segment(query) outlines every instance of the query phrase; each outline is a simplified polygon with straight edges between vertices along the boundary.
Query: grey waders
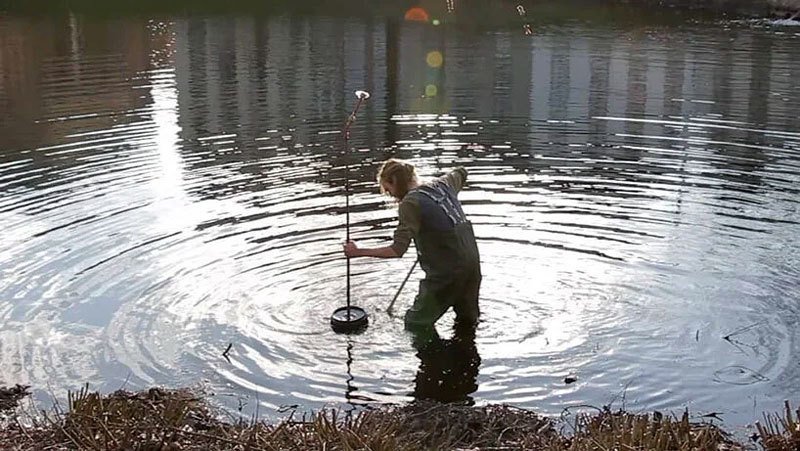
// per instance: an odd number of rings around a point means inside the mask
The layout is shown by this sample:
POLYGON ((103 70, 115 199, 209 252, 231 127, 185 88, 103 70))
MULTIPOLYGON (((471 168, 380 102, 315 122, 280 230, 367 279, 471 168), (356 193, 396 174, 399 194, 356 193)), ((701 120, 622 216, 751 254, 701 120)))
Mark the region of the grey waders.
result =
POLYGON ((440 180, 429 185, 424 185, 409 192, 406 196, 415 196, 420 206, 422 221, 419 234, 414 238, 420 264, 427 276, 420 282, 419 291, 412 307, 406 312, 405 321, 406 327, 410 329, 431 326, 452 306, 458 323, 467 324, 476 324, 479 316, 478 298, 481 280, 480 258, 472 226, 466 218, 453 188, 440 180))

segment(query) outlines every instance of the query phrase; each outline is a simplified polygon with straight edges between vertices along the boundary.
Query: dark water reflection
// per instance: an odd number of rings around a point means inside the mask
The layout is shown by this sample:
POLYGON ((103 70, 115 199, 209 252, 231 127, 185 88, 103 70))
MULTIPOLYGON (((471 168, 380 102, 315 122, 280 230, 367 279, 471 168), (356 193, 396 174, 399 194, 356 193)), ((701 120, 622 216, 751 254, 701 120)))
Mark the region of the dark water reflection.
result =
POLYGON ((454 328, 451 338, 442 338, 437 330, 415 330, 412 334, 411 340, 420 362, 419 368, 414 380, 413 398, 418 399, 430 399, 442 402, 460 402, 473 403, 474 401, 470 395, 478 389, 477 382, 481 360, 476 343, 476 330, 473 326, 454 328))
MULTIPOLYGON (((249 406, 317 408, 326 403, 394 401, 445 394, 429 385, 456 373, 452 396, 480 403, 506 402, 557 415, 567 405, 621 402, 634 409, 722 410, 728 423, 744 424, 799 393, 797 288, 798 178, 800 171, 800 28, 744 23, 599 25, 534 23, 534 37, 525 36, 517 23, 485 31, 446 23, 438 26, 371 18, 341 18, 292 15, 99 19, 75 15, 34 18, 0 15, 0 227, 0 319, 0 380, 60 391, 87 382, 101 390, 201 383, 233 409, 243 398, 249 406), (373 315, 366 333, 348 338, 331 333, 327 316, 344 302, 344 166, 351 164, 353 237, 364 243, 383 243, 394 226, 394 211, 377 192, 373 178, 379 162, 391 156, 413 159, 427 177, 461 164, 470 170, 470 186, 461 196, 475 224, 483 259, 482 322, 473 341, 451 336, 447 317, 432 348, 415 349, 400 320, 382 313, 414 260, 411 254, 398 261, 354 261, 353 298, 373 315), (353 128, 351 153, 341 151, 338 132, 359 88, 373 93, 353 128), (230 363, 220 354, 231 342, 230 363)), ((403 309, 413 297, 416 272, 397 304, 403 309)))

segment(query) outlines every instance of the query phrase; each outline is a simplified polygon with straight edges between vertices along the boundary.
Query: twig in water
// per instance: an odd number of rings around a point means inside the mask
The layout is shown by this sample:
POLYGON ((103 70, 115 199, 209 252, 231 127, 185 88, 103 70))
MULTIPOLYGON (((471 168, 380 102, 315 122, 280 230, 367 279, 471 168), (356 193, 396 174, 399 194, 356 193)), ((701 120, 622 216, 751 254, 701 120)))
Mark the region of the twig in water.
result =
POLYGON ((227 347, 223 353, 222 354, 222 355, 230 364, 230 359, 228 355, 232 347, 232 343, 229 343, 227 347))
POLYGON ((725 421, 718 415, 720 415, 724 414, 721 412, 710 412, 712 413, 705 414, 698 416, 701 418, 711 418, 716 419, 720 421, 725 421))
POLYGON ((395 303, 403 289, 406 283, 409 279, 417 264, 419 260, 417 258, 399 288, 386 310, 389 316, 392 316, 392 310, 395 303))
POLYGON ((729 334, 724 336, 723 339, 728 340, 730 340, 730 337, 741 333, 751 329, 755 327, 764 323, 766 321, 760 321, 750 325, 740 328, 729 334))
POLYGON ((758 355, 757 345, 750 345, 734 339, 726 339, 729 343, 738 349, 742 354, 747 355, 751 354, 743 348, 743 346, 752 349, 754 355, 758 355))
POLYGON ((123 383, 119 389, 119 390, 123 390, 124 388, 127 384, 131 375, 131 372, 129 371, 126 377, 126 378, 123 383))
POLYGON ((625 411, 625 405, 627 389, 633 381, 629 380, 621 390, 610 399, 608 405, 604 406, 606 409, 610 410, 612 405, 616 402, 617 399, 621 399, 621 409, 625 411))

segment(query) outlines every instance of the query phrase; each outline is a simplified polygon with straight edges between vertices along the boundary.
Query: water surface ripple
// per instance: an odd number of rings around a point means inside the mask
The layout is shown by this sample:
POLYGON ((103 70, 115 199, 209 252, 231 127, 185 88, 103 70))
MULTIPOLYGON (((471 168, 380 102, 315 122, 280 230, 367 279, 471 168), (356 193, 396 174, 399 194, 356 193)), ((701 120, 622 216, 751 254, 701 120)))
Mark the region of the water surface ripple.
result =
MULTIPOLYGON (((344 220, 345 176, 351 181, 351 232, 361 244, 386 244, 396 223, 394 206, 378 193, 373 179, 379 163, 389 156, 413 159, 423 177, 437 176, 459 164, 469 169, 469 187, 460 195, 478 235, 484 275, 481 297, 483 316, 475 343, 481 366, 467 394, 477 403, 506 402, 557 416, 568 405, 622 403, 634 410, 722 411, 727 422, 742 425, 799 394, 797 305, 800 156, 800 34, 792 29, 750 23, 620 27, 573 23, 563 26, 536 26, 532 37, 511 26, 489 32, 468 27, 321 17, 184 17, 167 20, 66 18, 55 20, 0 15, 0 192, 0 382, 33 384, 43 396, 89 383, 100 390, 202 384, 226 406, 318 408, 322 405, 407 400, 432 391, 417 371, 476 357, 456 346, 417 356, 399 318, 384 311, 414 260, 413 251, 395 261, 353 260, 353 300, 372 314, 370 328, 358 336, 335 335, 327 322, 331 312, 345 302, 344 220), (354 104, 356 88, 374 93, 355 123, 349 149, 343 149, 339 128, 354 104), (443 55, 443 65, 428 64, 434 51, 443 55), (232 343, 228 361, 220 355, 232 343)), ((421 273, 415 272, 396 304, 400 313, 412 301, 421 273)), ((450 314, 438 328, 443 338, 449 338, 450 314)))

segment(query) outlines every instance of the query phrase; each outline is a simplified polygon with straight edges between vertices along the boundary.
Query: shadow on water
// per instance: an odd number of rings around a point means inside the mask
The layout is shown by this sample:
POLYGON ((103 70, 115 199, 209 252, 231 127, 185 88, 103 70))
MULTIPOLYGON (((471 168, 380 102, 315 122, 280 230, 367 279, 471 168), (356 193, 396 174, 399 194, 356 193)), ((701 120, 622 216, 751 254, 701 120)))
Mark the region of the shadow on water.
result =
POLYGON ((445 402, 474 403, 470 395, 478 389, 477 380, 481 361, 476 344, 476 328, 471 326, 458 326, 453 328, 452 337, 443 340, 435 328, 427 328, 415 330, 412 334, 413 347, 420 362, 414 381, 413 398, 423 400, 427 399, 445 402))

